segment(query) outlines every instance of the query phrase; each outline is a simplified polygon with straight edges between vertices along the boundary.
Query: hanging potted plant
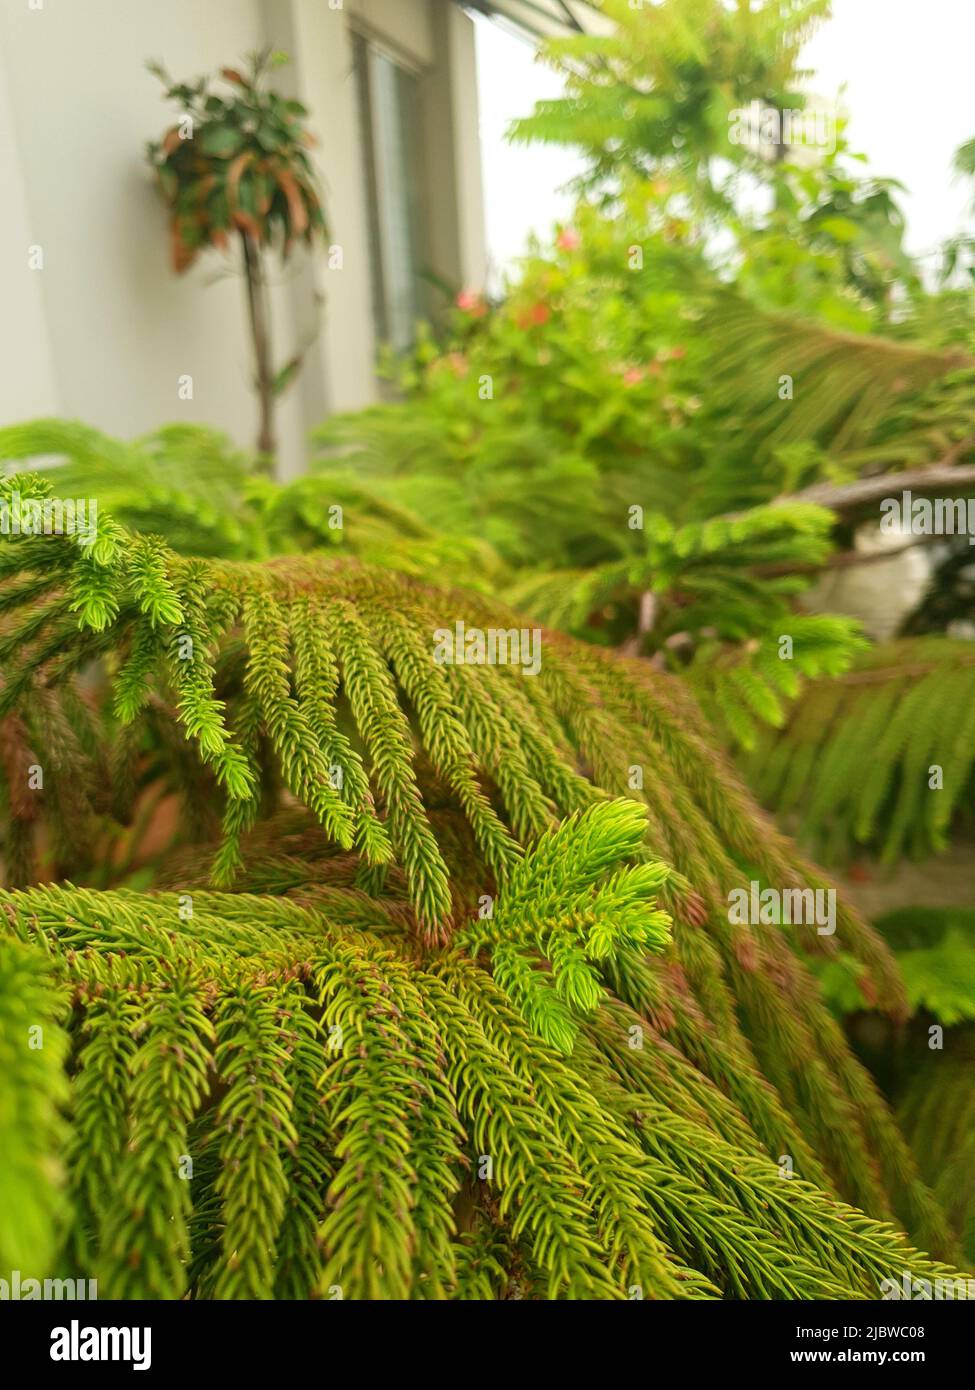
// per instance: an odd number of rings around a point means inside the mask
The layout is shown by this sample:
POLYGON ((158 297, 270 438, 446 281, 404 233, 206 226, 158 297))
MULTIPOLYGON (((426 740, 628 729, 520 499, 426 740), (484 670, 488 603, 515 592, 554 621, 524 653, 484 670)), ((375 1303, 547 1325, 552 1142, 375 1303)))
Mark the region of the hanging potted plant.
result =
POLYGON ((310 246, 327 235, 326 221, 308 149, 315 143, 304 123, 309 113, 301 102, 281 96, 267 85, 270 72, 289 60, 285 54, 267 51, 250 55, 243 69, 224 67, 217 76, 227 91, 213 91, 209 76, 190 84, 174 82, 158 63, 148 67, 166 86, 166 97, 180 106, 180 117, 159 142, 151 142, 146 150, 171 217, 171 261, 178 274, 186 271, 207 248, 227 249, 239 238, 245 279, 260 417, 257 450, 267 456, 275 455, 274 411, 276 398, 293 380, 302 363, 300 354, 278 370, 273 367, 266 267, 267 254, 276 252, 286 261, 298 241, 310 246))

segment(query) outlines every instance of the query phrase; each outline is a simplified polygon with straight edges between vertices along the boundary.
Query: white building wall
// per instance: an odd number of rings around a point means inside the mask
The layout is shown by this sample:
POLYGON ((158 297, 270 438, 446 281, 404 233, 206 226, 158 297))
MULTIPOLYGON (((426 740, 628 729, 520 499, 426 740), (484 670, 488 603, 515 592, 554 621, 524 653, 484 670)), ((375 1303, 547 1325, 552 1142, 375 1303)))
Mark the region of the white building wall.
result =
POLYGON ((445 269, 468 283, 482 283, 484 270, 472 24, 450 0, 348 0, 336 10, 325 0, 48 0, 35 10, 24 0, 0 0, 0 176, 4 192, 0 246, 0 424, 55 412, 128 438, 173 420, 207 422, 247 447, 257 432, 244 292, 237 259, 210 252, 182 277, 169 269, 167 219, 144 158, 145 141, 158 138, 174 117, 144 62, 156 57, 177 80, 215 70, 268 43, 291 52, 293 63, 278 76, 310 109, 332 240, 343 247, 343 270, 329 270, 321 251, 312 262, 299 250, 287 268, 273 270, 274 358, 280 365, 313 336, 317 293, 324 296, 324 329, 296 386, 281 402, 278 425, 282 471, 288 475, 302 468, 307 431, 330 410, 359 407, 376 397, 362 157, 357 121, 349 26, 357 22, 411 59, 425 74, 434 110, 439 91, 450 91, 454 167, 464 171, 465 187, 435 178, 430 204, 445 244, 456 239, 461 263, 445 269), (43 270, 28 269, 30 245, 43 247, 43 270), (193 377, 193 400, 179 399, 179 378, 193 377))
POLYGON ((3 249, 3 267, 0 284, 0 420, 15 410, 25 416, 50 414, 60 411, 60 395, 55 377, 55 366, 45 310, 42 274, 28 272, 30 249, 34 241, 34 229, 15 131, 9 86, 3 66, 0 62, 0 186, 5 190, 0 217, 0 245, 3 249))

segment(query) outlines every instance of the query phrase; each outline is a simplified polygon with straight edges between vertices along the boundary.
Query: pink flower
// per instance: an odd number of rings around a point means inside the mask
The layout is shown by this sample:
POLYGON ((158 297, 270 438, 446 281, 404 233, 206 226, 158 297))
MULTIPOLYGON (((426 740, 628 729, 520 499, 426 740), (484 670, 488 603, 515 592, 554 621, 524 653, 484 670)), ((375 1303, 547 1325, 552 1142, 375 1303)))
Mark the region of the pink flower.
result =
POLYGON ((623 384, 628 387, 632 387, 640 384, 644 378, 644 372, 642 368, 638 366, 631 366, 626 369, 622 376, 623 384))
POLYGON ((456 298, 456 305, 461 311, 467 313, 476 318, 484 317, 487 312, 487 305, 482 292, 468 289, 460 292, 456 298))
POLYGON ((581 238, 575 230, 570 228, 564 228, 559 233, 556 239, 556 245, 561 251, 571 252, 577 250, 581 245, 581 238))
POLYGON ((466 356, 462 353, 454 351, 450 353, 446 359, 447 364, 455 375, 459 378, 467 375, 469 368, 469 364, 466 356))

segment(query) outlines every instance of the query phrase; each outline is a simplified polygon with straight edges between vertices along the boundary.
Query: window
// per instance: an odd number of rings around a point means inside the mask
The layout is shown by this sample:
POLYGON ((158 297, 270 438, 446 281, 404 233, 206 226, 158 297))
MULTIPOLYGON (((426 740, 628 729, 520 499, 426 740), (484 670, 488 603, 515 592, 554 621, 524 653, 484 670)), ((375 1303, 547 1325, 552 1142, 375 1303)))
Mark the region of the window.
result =
POLYGON ((377 340, 401 351, 413 344, 416 320, 428 312, 426 287, 422 278, 425 252, 422 163, 420 158, 421 110, 418 78, 373 42, 358 34, 354 38, 356 83, 365 157, 366 191, 369 226, 373 310, 377 340))

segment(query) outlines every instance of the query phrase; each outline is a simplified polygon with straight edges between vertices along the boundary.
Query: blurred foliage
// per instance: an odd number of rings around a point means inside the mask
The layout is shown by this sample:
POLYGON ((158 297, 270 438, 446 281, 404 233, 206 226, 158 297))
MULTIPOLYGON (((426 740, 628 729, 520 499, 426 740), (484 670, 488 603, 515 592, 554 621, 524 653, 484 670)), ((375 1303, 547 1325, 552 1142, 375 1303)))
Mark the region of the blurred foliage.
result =
POLYGON ((47 458, 45 474, 60 497, 90 497, 129 527, 161 536, 180 554, 252 560, 318 550, 380 562, 407 575, 433 575, 477 588, 496 583, 505 571, 488 546, 442 530, 364 487, 348 472, 321 473, 280 483, 268 474, 265 460, 243 453, 221 432, 199 426, 171 425, 127 443, 77 422, 43 419, 0 430, 0 459, 17 466, 47 458))
MULTIPOLYGON (((927 1015, 946 1028, 975 1021, 975 908, 905 907, 882 915, 874 923, 896 955, 913 1014, 927 1015)), ((861 988, 864 975, 860 964, 844 953, 816 967, 826 998, 839 1012, 851 1014, 873 1005, 868 984, 861 988)))
POLYGON ((766 734, 746 766, 756 792, 797 830, 799 837, 826 863, 843 863, 869 849, 890 865, 906 853, 918 860, 945 849, 952 828, 971 821, 972 792, 975 787, 975 643, 931 635, 875 647, 845 676, 811 684, 796 703, 782 732, 766 734))
POLYGON ((975 1087, 975 909, 915 907, 900 909, 880 917, 875 925, 896 955, 914 1017, 907 1028, 892 1029, 878 1014, 861 1012, 873 1008, 869 982, 858 962, 847 952, 814 967, 825 997, 837 1013, 848 1015, 852 1037, 880 1077, 925 1178, 934 1189, 959 1234, 967 1260, 975 1259, 975 1087))
POLYGON ((801 47, 815 26, 829 14, 829 0, 777 0, 753 5, 743 0, 731 7, 722 0, 673 0, 661 5, 633 6, 626 0, 602 0, 601 8, 614 25, 607 36, 576 36, 547 43, 542 54, 565 78, 565 96, 538 103, 533 114, 516 122, 511 131, 516 140, 573 145, 587 155, 586 185, 604 185, 625 172, 645 176, 677 173, 697 191, 705 206, 719 207, 729 200, 728 181, 740 168, 761 170, 761 159, 746 142, 728 142, 735 112, 756 100, 773 110, 800 109, 805 103, 797 67, 801 47))
POLYGON ((607 645, 621 645, 678 669, 694 668, 709 707, 741 743, 753 743, 753 718, 782 722, 782 700, 798 693, 801 676, 841 671, 859 649, 853 623, 840 617, 812 620, 794 605, 829 560, 837 534, 834 514, 821 507, 782 501, 803 488, 857 478, 851 446, 873 444, 897 400, 928 401, 933 378, 947 379, 959 358, 921 343, 850 332, 759 307, 723 281, 703 248, 670 229, 653 189, 632 185, 613 212, 582 202, 571 227, 560 228, 548 253, 537 248, 500 304, 463 294, 446 343, 425 334, 411 359, 390 365, 404 401, 331 420, 316 435, 326 468, 347 467, 379 494, 426 518, 438 529, 483 538, 518 575, 508 597, 538 619, 607 645), (793 637, 792 658, 782 660, 780 637, 793 637), (787 372, 793 395, 784 399, 778 385, 787 372))
POLYGON ((954 1031, 944 1052, 928 1050, 918 1058, 898 1097, 898 1115, 926 1178, 931 1182, 960 1236, 967 1260, 975 1260, 975 1184, 971 1181, 975 1166, 975 1086, 971 1085, 975 1067, 975 1030, 971 1026, 954 1031))

